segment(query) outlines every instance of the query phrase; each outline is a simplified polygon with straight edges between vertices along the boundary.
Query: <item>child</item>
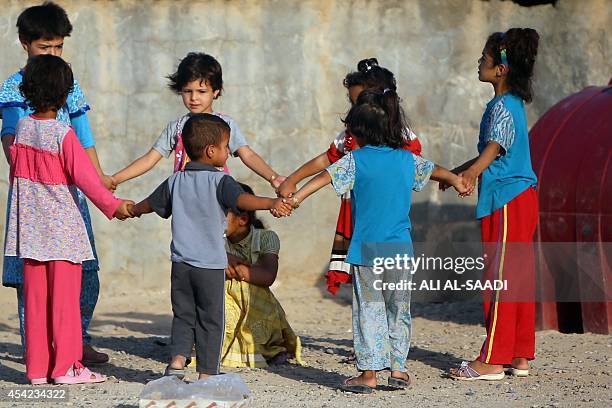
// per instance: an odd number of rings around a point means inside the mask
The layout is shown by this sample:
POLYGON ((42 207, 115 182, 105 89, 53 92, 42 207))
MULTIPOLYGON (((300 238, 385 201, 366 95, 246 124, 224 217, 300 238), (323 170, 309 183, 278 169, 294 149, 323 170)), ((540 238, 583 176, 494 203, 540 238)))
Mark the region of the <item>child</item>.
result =
POLYGON ((249 146, 236 122, 228 116, 213 111, 213 103, 221 94, 223 85, 221 64, 213 57, 204 53, 189 53, 180 63, 176 72, 168 77, 170 89, 182 96, 182 101, 189 112, 168 124, 150 150, 144 155, 112 176, 117 185, 145 173, 154 167, 162 157, 169 157, 174 150, 174 172, 183 170, 189 158, 185 152, 182 131, 185 123, 192 115, 200 113, 209 113, 217 115, 229 124, 231 130, 229 146, 232 155, 240 157, 244 164, 271 184, 276 189, 285 178, 279 175, 253 150, 249 146))
MULTIPOLYGON (((350 265, 345 261, 352 233, 350 194, 341 195, 341 203, 329 267, 326 277, 329 292, 335 294, 342 283, 350 283, 350 265)), ((296 185, 304 179, 320 172, 332 163, 334 163, 356 147, 353 137, 344 128, 336 137, 327 151, 307 162, 288 177, 279 188, 279 192, 282 197, 289 198, 296 190, 296 185)), ((379 66, 376 58, 370 58, 359 61, 357 65, 358 71, 349 73, 344 79, 343 84, 348 91, 350 104, 353 105, 359 95, 364 89, 382 92, 387 88, 396 92, 396 81, 392 72, 385 68, 379 66)), ((415 134, 407 128, 405 134, 405 141, 403 148, 410 150, 420 155, 421 145, 415 134)))
POLYGON ((466 193, 460 177, 402 148, 404 141, 405 124, 398 96, 392 89, 382 92, 362 91, 344 121, 348 130, 355 138, 360 148, 349 153, 311 180, 292 196, 294 209, 309 195, 331 182, 339 196, 350 191, 354 229, 346 261, 351 264, 353 279, 353 318, 354 350, 361 375, 345 380, 341 386, 342 390, 359 393, 371 393, 376 386, 376 372, 390 367, 389 387, 405 388, 411 383, 404 367, 409 348, 411 325, 409 290, 389 290, 381 286, 382 282, 400 283, 411 279, 410 271, 400 265, 389 269, 379 276, 376 269, 377 259, 390 258, 404 254, 412 256, 409 213, 411 204, 411 190, 420 191, 430 178, 452 184, 459 193, 466 193))
POLYGON ((513 28, 504 33, 494 33, 488 38, 479 61, 479 80, 493 84, 495 97, 488 103, 481 122, 478 146, 479 156, 452 171, 463 177, 470 192, 474 190, 477 178, 479 178, 479 195, 475 218, 481 219, 482 239, 488 262, 485 278, 507 280, 508 292, 486 292, 483 304, 487 336, 478 358, 470 363, 465 362, 459 367, 451 370, 452 378, 464 380, 499 380, 504 378, 504 365, 515 375, 526 376, 535 351, 535 306, 533 300, 534 280, 534 263, 532 243, 538 216, 538 206, 535 188, 537 180, 531 165, 527 124, 523 101, 528 102, 532 100, 531 80, 538 47, 539 36, 535 30, 513 28), (523 302, 516 302, 516 298, 508 300, 513 287, 521 291, 523 302))
MULTIPOLYGON (((266 367, 270 364, 282 364, 290 357, 294 357, 301 365, 301 344, 288 322, 284 310, 270 289, 277 277, 280 242, 276 232, 264 228, 263 224, 256 216, 254 210, 237 213, 229 211, 226 234, 229 264, 226 270, 225 297, 226 322, 221 364, 230 367, 266 367)), ((244 191, 250 194, 254 194, 249 186, 241 184, 244 191)))
POLYGON ((127 202, 117 199, 105 188, 87 154, 69 125, 57 119, 58 112, 64 105, 74 82, 70 67, 59 57, 51 55, 39 55, 30 59, 25 69, 20 89, 28 105, 34 113, 21 119, 17 124, 14 143, 10 148, 11 170, 11 195, 5 247, 5 255, 16 257, 24 261, 25 326, 27 352, 25 357, 27 378, 34 384, 46 384, 50 378, 57 384, 72 384, 106 381, 104 376, 91 372, 81 364, 82 346, 79 299, 81 287, 81 262, 93 259, 93 251, 75 198, 77 186, 110 220, 114 216, 121 219, 128 217, 127 202))
POLYGON ((270 209, 275 216, 285 216, 291 214, 291 206, 282 199, 263 198, 244 193, 239 185, 233 178, 217 169, 224 166, 229 154, 230 126, 218 116, 206 113, 195 113, 184 124, 182 139, 185 149, 191 160, 182 171, 177 172, 158 187, 149 197, 132 208, 131 213, 136 216, 154 211, 165 219, 172 215, 171 274, 171 299, 174 317, 172 326, 171 347, 172 360, 164 374, 182 377, 195 340, 198 373, 200 379, 219 373, 220 356, 224 332, 224 301, 225 269, 228 265, 224 242, 224 232, 226 228, 226 214, 229 209, 235 212, 243 210, 270 209))
MULTIPOLYGON (((17 22, 19 39, 29 58, 42 54, 61 56, 63 50, 64 38, 70 36, 72 26, 64 9, 51 2, 45 2, 44 4, 27 8, 19 16, 17 22)), ((83 272, 81 296, 81 309, 84 361, 91 363, 103 363, 108 361, 108 355, 94 350, 90 344, 91 338, 87 331, 98 299, 99 292, 98 263, 91 221, 85 195, 77 189, 77 195, 80 209, 94 255, 93 259, 82 262, 83 272)), ((77 136, 107 188, 113 189, 111 179, 102 173, 96 152, 95 144, 86 113, 90 108, 76 79, 65 103, 57 112, 57 120, 72 126, 77 136)), ((18 89, 24 76, 21 69, 3 82, 0 91, 0 109, 2 113, 2 129, 1 133, 2 143, 7 160, 10 164, 9 148, 13 142, 17 123, 19 119, 32 113, 18 89)), ((17 288, 18 308, 22 344, 25 354, 23 286, 23 262, 18 258, 9 256, 4 258, 3 271, 3 285, 17 288)), ((11 208, 9 202, 6 209, 11 208)))

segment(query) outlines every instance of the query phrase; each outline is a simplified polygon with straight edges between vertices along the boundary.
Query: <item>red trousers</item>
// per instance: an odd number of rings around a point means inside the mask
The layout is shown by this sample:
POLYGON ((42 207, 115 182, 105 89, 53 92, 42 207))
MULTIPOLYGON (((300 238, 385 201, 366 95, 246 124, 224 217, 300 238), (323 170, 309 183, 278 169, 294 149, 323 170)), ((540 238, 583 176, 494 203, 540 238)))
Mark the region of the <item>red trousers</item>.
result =
POLYGON ((66 375, 67 371, 82 357, 82 341, 80 307, 80 298, 82 265, 64 261, 54 261, 40 262, 25 258, 24 267, 25 322, 26 342, 26 375, 29 380, 41 378, 54 378, 66 375))
POLYGON ((486 364, 510 364, 514 357, 534 359, 535 349, 535 262, 533 246, 533 239, 538 217, 537 192, 530 187, 501 208, 481 220, 482 238, 485 257, 485 273, 484 280, 497 280, 506 281, 506 288, 497 291, 492 289, 483 291, 484 318, 487 336, 478 359, 486 364))

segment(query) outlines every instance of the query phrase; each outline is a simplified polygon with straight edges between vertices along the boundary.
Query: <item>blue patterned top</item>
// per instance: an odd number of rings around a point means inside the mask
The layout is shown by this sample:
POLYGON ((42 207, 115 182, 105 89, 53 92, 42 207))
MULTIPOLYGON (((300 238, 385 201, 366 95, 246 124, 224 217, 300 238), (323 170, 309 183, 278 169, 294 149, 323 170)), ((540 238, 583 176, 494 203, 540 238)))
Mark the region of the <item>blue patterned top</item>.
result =
MULTIPOLYGON (((1 135, 14 134, 17 121, 20 118, 33 113, 26 103, 24 98, 19 89, 23 79, 22 71, 18 71, 3 82, 0 88, 0 108, 3 112, 3 119, 1 135)), ((58 111, 57 120, 73 125, 81 143, 85 148, 92 147, 95 143, 88 123, 81 123, 84 119, 83 115, 90 109, 83 92, 75 78, 73 86, 73 89, 67 98, 66 104, 58 111)))
POLYGON ((350 191, 354 229, 346 261, 350 264, 372 266, 374 258, 394 256, 399 253, 412 253, 412 244, 410 234, 411 226, 409 216, 411 204, 411 190, 420 191, 428 181, 435 165, 431 162, 404 149, 394 149, 384 146, 365 146, 347 154, 326 169, 332 178, 332 184, 339 196, 350 191))
POLYGON ((527 123, 523 101, 517 96, 509 93, 505 93, 492 99, 488 104, 481 120, 478 147, 479 154, 483 152, 488 143, 493 141, 501 146, 500 154, 481 175, 479 186, 479 196, 476 211, 476 218, 482 218, 502 207, 528 188, 536 185, 537 179, 531 165, 527 123))

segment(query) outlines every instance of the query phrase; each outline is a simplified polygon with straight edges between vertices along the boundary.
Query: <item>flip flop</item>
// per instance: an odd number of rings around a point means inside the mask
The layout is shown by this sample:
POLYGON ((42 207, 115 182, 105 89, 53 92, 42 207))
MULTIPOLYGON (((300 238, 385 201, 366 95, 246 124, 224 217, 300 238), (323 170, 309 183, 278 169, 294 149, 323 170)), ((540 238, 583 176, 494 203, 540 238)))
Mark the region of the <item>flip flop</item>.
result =
POLYGON ((359 394, 369 394, 373 392, 374 388, 364 384, 350 384, 347 382, 354 379, 357 377, 351 377, 343 381, 339 387, 340 390, 359 394))
POLYGON ((517 377, 528 377, 529 375, 529 369, 520 369, 512 367, 507 367, 506 369, 505 367, 505 372, 510 375, 517 377))
POLYGON ((499 373, 485 374, 481 374, 473 368, 474 367, 469 366, 469 362, 463 361, 460 366, 457 370, 455 374, 450 373, 450 377, 456 380, 471 381, 475 380, 496 381, 502 380, 505 376, 505 372, 503 371, 499 373))
POLYGON ((190 366, 188 365, 192 362, 190 358, 186 358, 185 364, 184 368, 180 369, 173 368, 169 365, 165 367, 164 376, 175 376, 179 379, 182 380, 185 376, 185 367, 190 366))
POLYGON ((90 370, 82 365, 78 366, 76 364, 72 368, 68 370, 67 375, 63 376, 57 377, 53 379, 55 384, 76 384, 97 383, 104 382, 107 378, 102 374, 90 371, 90 370), (68 373, 72 372, 72 374, 68 374, 68 373))
POLYGON ((388 386, 391 388, 401 390, 408 388, 411 384, 410 376, 408 380, 400 379, 402 378, 389 377, 388 380, 388 386))

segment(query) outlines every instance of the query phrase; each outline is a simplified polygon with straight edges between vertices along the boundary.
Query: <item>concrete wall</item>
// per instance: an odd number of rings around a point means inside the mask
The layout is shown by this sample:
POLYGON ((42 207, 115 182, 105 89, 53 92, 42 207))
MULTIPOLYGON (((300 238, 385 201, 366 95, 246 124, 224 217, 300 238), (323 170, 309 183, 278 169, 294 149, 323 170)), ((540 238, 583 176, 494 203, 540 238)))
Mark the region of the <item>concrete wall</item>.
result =
MULTIPOLYGON (((148 150, 165 124, 185 110, 179 98, 167 90, 165 78, 188 51, 203 50, 217 57, 224 68, 225 93, 214 107, 236 118, 252 146, 279 172, 287 174, 300 164, 324 150, 341 127, 339 119, 347 108, 347 95, 341 81, 361 58, 374 56, 397 75, 400 95, 414 128, 424 146, 425 156, 452 168, 474 155, 478 126, 484 106, 492 95, 491 86, 477 81, 477 60, 488 34, 515 26, 530 26, 541 32, 535 102, 527 108, 530 124, 558 100, 589 85, 608 83, 612 56, 609 32, 612 3, 605 0, 560 0, 556 5, 525 8, 508 1, 447 0, 395 1, 210 1, 62 0, 75 28, 72 36, 66 40, 64 57, 70 62, 93 108, 89 115, 97 139, 99 155, 104 169, 110 174, 148 150)), ((136 288, 156 288, 168 285, 169 223, 153 216, 123 223, 107 221, 92 207, 104 290, 127 292, 136 288)), ((277 220, 262 216, 281 235, 282 244, 280 282, 293 278, 318 280, 327 260, 339 203, 329 188, 304 204, 290 219, 277 220)), ((477 240, 477 225, 473 220, 474 199, 460 200, 431 186, 414 197, 415 240, 477 240)), ((3 79, 25 63, 25 56, 18 42, 14 25, 19 12, 34 1, 4 1, 0 18, 0 75, 3 79)), ((120 187, 119 196, 139 200, 171 173, 171 160, 164 160, 153 172, 120 187)), ((271 189, 235 158, 229 163, 233 176, 252 185, 258 194, 272 194, 271 189)), ((0 196, 6 195, 6 177, 1 177, 0 196)), ((0 172, 7 175, 7 165, 2 161, 0 172)))

